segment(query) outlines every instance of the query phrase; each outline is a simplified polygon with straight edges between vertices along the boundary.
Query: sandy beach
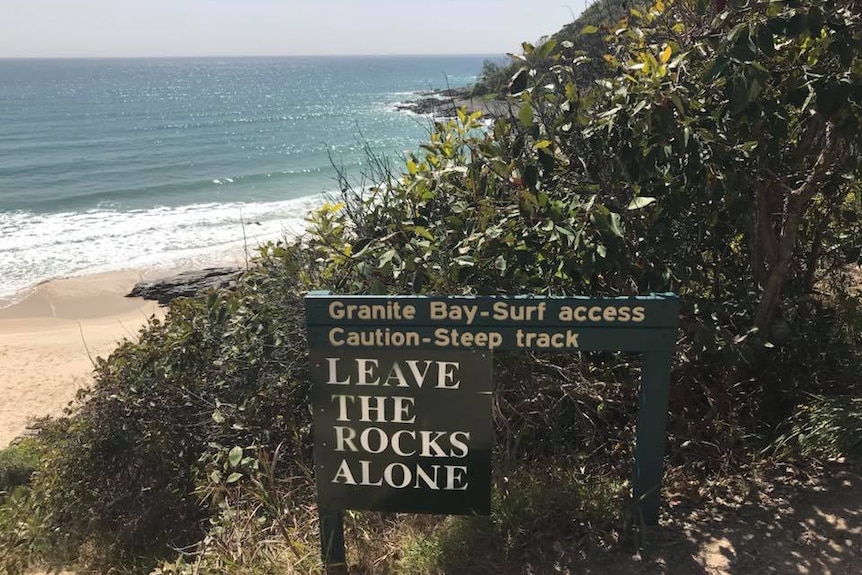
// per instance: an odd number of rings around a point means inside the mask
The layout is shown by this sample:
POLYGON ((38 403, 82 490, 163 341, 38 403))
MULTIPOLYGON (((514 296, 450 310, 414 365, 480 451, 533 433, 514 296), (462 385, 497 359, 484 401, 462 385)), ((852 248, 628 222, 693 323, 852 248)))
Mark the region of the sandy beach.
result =
POLYGON ((0 310, 0 436, 0 448, 7 446, 14 438, 25 432, 28 421, 35 417, 59 414, 75 396, 77 390, 89 384, 92 376, 92 358, 108 355, 123 338, 133 339, 151 316, 163 316, 164 312, 156 303, 124 296, 139 279, 164 275, 164 270, 150 272, 132 271, 113 272, 51 281, 38 286, 20 302, 0 310))

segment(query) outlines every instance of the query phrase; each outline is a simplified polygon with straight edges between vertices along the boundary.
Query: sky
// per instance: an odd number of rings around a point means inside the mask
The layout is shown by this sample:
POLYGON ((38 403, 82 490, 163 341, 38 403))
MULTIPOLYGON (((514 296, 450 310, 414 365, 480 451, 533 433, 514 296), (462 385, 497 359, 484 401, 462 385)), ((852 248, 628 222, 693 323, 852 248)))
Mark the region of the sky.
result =
POLYGON ((519 49, 521 41, 534 41, 557 30, 582 11, 586 0, 475 0, 63 0, 0 0, 0 58, 43 57, 165 57, 286 55, 453 54, 498 54, 519 49))

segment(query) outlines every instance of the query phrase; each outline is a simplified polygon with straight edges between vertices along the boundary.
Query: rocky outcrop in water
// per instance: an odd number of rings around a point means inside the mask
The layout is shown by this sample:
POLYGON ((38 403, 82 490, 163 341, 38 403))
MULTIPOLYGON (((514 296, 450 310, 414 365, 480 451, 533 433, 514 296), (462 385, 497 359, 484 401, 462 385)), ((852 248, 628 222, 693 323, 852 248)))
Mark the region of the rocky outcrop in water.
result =
POLYGON ((154 300, 163 305, 167 304, 179 297, 192 297, 210 289, 229 288, 233 287, 242 269, 231 266, 214 267, 182 272, 169 276, 138 282, 126 297, 141 297, 148 300, 154 300))
POLYGON ((395 105, 397 110, 443 118, 456 117, 458 108, 466 108, 469 112, 480 111, 487 117, 496 117, 508 112, 507 103, 502 100, 474 98, 470 88, 451 89, 416 92, 418 98, 412 101, 402 102, 395 105))

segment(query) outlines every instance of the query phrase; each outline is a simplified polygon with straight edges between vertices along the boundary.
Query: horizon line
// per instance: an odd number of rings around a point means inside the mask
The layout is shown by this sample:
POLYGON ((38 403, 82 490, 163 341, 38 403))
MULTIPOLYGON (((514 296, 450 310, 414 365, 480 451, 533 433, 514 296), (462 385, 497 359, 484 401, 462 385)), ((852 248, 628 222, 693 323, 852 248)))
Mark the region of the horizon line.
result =
POLYGON ((226 59, 231 58, 235 59, 252 58, 314 58, 387 57, 447 57, 470 56, 506 56, 507 52, 466 52, 464 53, 397 53, 327 54, 255 54, 233 55, 149 55, 101 56, 0 56, 0 60, 132 60, 155 59, 226 59))

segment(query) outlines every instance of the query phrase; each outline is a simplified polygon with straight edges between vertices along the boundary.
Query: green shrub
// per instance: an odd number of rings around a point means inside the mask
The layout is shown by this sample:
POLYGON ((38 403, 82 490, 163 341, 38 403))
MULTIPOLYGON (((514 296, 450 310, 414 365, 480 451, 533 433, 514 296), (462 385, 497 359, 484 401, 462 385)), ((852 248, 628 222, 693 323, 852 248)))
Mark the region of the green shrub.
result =
MULTIPOLYGON (((317 515, 313 500, 314 484, 307 478, 292 478, 281 472, 278 453, 269 456, 261 452, 256 460, 263 472, 240 485, 222 486, 216 513, 209 521, 207 536, 192 548, 184 550, 179 557, 164 561, 151 575, 220 575, 226 573, 242 575, 317 575, 322 572, 316 523, 317 515)), ((291 462, 284 462, 288 468, 291 462)))
MULTIPOLYGON (((41 454, 41 450, 38 441, 32 438, 24 438, 16 441, 8 447, 0 450, 0 493, 10 493, 18 486, 29 485, 32 475, 39 466, 41 454)), ((0 494, 0 502, 4 496, 0 494)))
POLYGON ((502 98, 508 93, 510 81, 523 69, 533 69, 534 83, 538 85, 548 81, 550 69, 557 63, 542 52, 541 47, 551 41, 555 46, 565 42, 576 54, 589 58, 577 71, 577 80, 580 86, 587 87, 598 79, 606 75, 607 71, 601 62, 602 56, 608 48, 602 34, 583 35, 582 31, 587 27, 612 26, 628 13, 628 9, 642 5, 642 2, 629 3, 623 0, 596 0, 589 3, 578 17, 550 36, 539 39, 535 46, 526 42, 522 44, 523 53, 518 55, 510 55, 510 62, 504 64, 491 61, 486 61, 473 89, 474 96, 495 95, 502 98))
POLYGON ((819 17, 827 9, 821 0, 812 0, 799 7, 760 2, 710 21, 712 6, 657 2, 621 21, 607 40, 604 80, 588 88, 578 78, 588 60, 572 46, 553 40, 525 49, 523 85, 512 99, 513 117, 498 119, 486 133, 476 134, 476 118, 462 113, 456 121, 438 123, 422 151, 407 158, 404 174, 371 173, 379 187, 354 191, 344 182, 344 209, 330 206, 314 215, 308 243, 322 266, 320 282, 341 293, 410 293, 465 294, 517 293, 609 295, 673 291, 683 297, 682 337, 672 413, 684 413, 686 435, 727 437, 729 445, 776 427, 808 393, 830 392, 836 364, 823 353, 858 363, 857 342, 829 345, 851 323, 839 312, 830 326, 828 319, 843 293, 817 293, 846 267, 859 261, 860 216, 857 151, 860 145, 860 92, 846 87, 859 83, 859 58, 854 39, 862 27, 862 16, 844 3, 832 21, 819 17), (554 65, 542 70, 535 60, 550 60, 554 65), (724 424, 744 424, 731 434, 724 424), (815 62, 818 72, 797 63, 815 62))
POLYGON ((488 517, 450 517, 440 520, 430 533, 406 529, 402 536, 402 552, 392 572, 428 575, 465 573, 478 574, 522 573, 530 570, 529 565, 555 566, 559 571, 565 565, 574 571, 579 557, 594 545, 603 544, 603 537, 620 536, 624 519, 626 482, 609 483, 605 478, 576 469, 534 463, 530 468, 511 469, 509 473, 496 473, 492 516, 488 517))
POLYGON ((862 455, 862 396, 841 396, 833 397, 813 396, 810 401, 799 407, 787 426, 787 431, 777 438, 773 446, 774 452, 783 457, 795 455, 837 458, 846 456, 858 460, 862 455))
POLYGON ((93 563, 120 564, 147 557, 142 568, 199 540, 207 529, 206 520, 218 512, 219 485, 238 486, 251 479, 258 471, 247 456, 259 449, 280 447, 291 456, 282 460, 282 471, 292 477, 307 473, 310 454, 307 363, 303 303, 298 282, 301 255, 297 248, 265 247, 256 266, 244 275, 234 291, 213 292, 205 297, 174 302, 164 322, 152 320, 136 342, 124 342, 106 359, 98 359, 93 388, 82 395, 80 407, 68 418, 44 425, 41 436, 48 447, 45 462, 32 481, 56 549, 70 560, 80 559, 95 540, 100 553, 87 559, 93 563))

